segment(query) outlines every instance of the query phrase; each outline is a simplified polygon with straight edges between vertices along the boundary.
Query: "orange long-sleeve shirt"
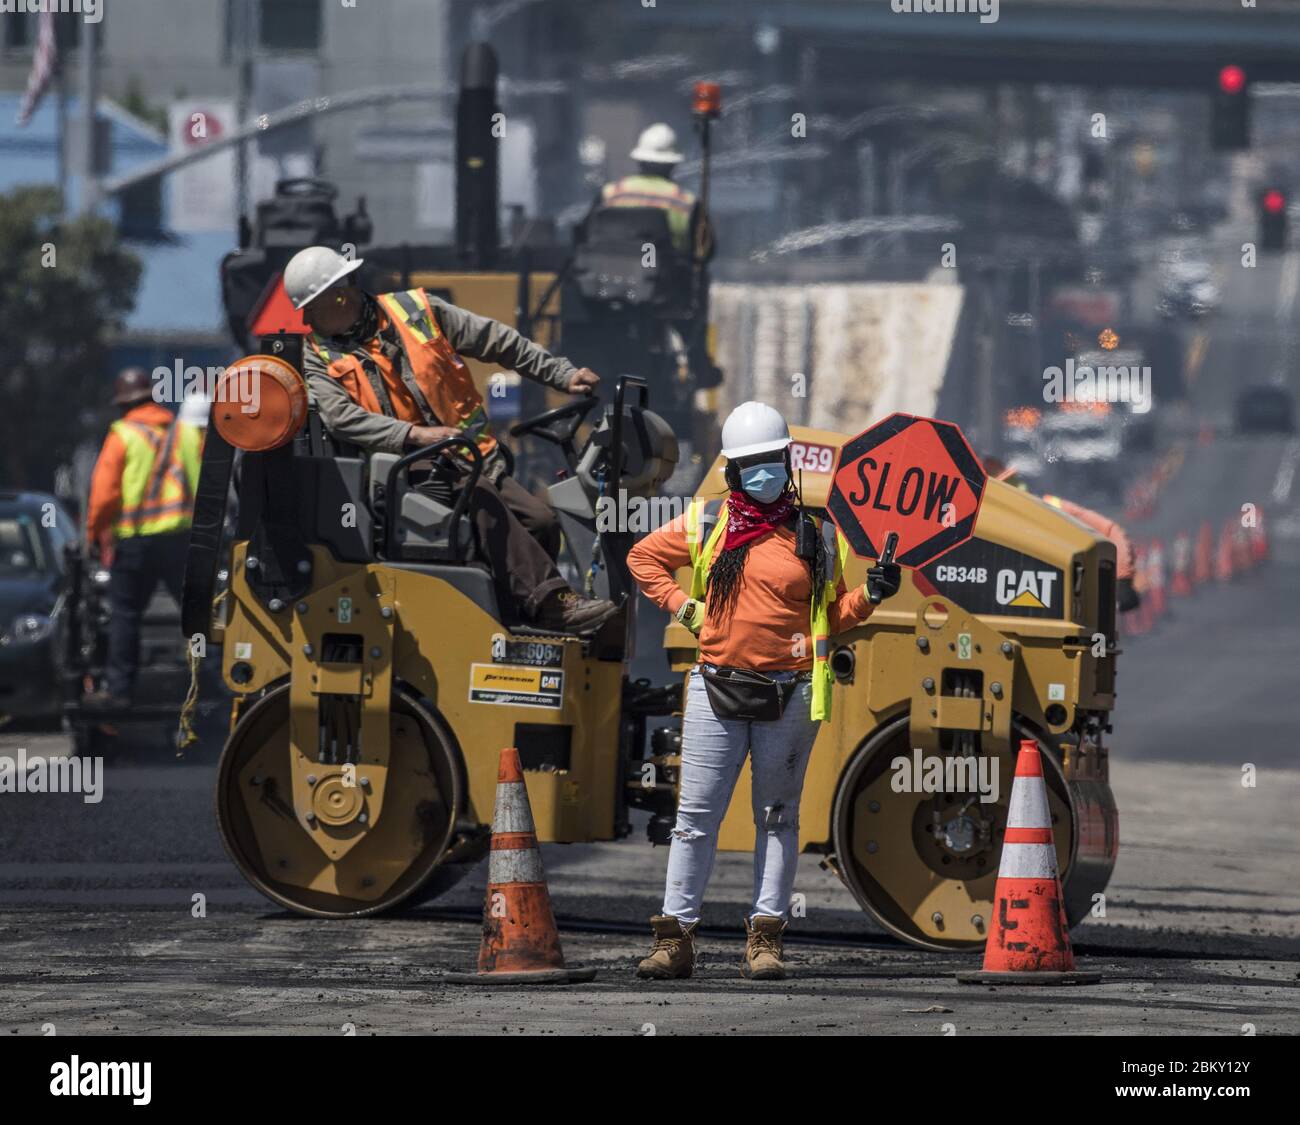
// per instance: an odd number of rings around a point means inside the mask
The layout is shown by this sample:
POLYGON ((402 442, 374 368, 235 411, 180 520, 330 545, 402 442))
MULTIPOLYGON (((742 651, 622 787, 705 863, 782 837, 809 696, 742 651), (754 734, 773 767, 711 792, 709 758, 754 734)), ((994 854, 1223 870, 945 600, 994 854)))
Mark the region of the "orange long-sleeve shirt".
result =
MULTIPOLYGON (((812 586, 809 564, 795 555, 795 534, 791 528, 781 528, 750 545, 733 616, 720 624, 708 610, 699 636, 701 661, 718 666, 747 668, 754 671, 805 670, 811 668, 813 643, 809 633, 812 586)), ((673 572, 691 563, 684 513, 645 537, 629 552, 628 567, 644 594, 660 608, 674 614, 689 597, 679 588, 673 572)), ((847 630, 863 622, 874 609, 860 586, 847 592, 841 580, 829 616, 832 635, 847 630)))
MULTIPOLYGON (((126 447, 111 428, 103 444, 92 475, 86 518, 86 540, 89 545, 99 544, 104 562, 110 561, 114 542, 113 527, 121 511, 122 497, 122 476, 125 465, 126 447)), ((175 416, 167 407, 152 401, 147 401, 130 409, 123 417, 127 420, 165 429, 173 423, 175 416)))

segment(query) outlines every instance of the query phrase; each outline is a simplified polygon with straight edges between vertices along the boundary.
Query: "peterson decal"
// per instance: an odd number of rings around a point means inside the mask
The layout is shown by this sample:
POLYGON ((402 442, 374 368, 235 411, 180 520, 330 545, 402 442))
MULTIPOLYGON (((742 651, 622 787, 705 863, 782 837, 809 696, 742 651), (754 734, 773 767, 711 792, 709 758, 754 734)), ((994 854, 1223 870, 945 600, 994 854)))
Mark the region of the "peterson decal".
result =
POLYGON ((1060 619, 1064 616, 1064 576, 1060 569, 1030 555, 973 537, 918 573, 937 592, 973 613, 1060 619))
POLYGON ((471 665, 469 702, 476 703, 558 709, 562 706, 564 673, 561 669, 495 664, 475 664, 471 665))

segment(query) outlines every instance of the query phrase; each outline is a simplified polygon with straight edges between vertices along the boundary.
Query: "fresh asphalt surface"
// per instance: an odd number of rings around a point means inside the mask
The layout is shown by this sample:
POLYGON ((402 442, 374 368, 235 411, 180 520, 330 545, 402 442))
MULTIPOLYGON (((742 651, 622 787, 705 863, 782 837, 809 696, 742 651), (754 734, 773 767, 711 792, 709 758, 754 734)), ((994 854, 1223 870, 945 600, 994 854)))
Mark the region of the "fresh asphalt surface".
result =
MULTIPOLYGON (((1130 529, 1140 538, 1196 530, 1204 517, 1218 527, 1245 502, 1261 504, 1272 533, 1271 561, 1230 584, 1214 584, 1178 601, 1150 635, 1125 640, 1111 757, 1123 842, 1104 917, 1084 923, 1074 933, 1079 958, 1108 977, 1093 988, 999 990, 956 986, 950 974, 979 960, 914 950, 880 932, 812 855, 802 858, 798 888, 807 896, 808 916, 795 922, 788 950, 798 975, 781 985, 755 985, 737 975, 750 857, 723 855, 712 888, 697 979, 673 985, 637 983, 630 968, 645 946, 645 918, 656 910, 666 854, 635 834, 621 843, 543 849, 568 960, 600 968, 596 983, 559 990, 455 988, 439 974, 473 965, 485 874, 481 867, 440 901, 395 917, 340 923, 300 919, 265 902, 244 883, 222 852, 211 809, 214 747, 179 762, 157 752, 109 761, 103 802, 88 805, 75 795, 0 795, 0 1032, 146 1031, 429 1032, 663 1033, 686 1032, 831 1033, 873 1031, 914 1034, 1084 1031, 1098 1034, 1300 1032, 1300 894, 1294 882, 1300 776, 1295 758, 1296 668, 1300 661, 1300 488, 1287 485, 1292 438, 1235 438, 1228 424, 1236 385, 1280 376, 1299 391, 1283 319, 1295 312, 1294 255, 1225 289, 1228 308, 1199 329, 1208 339, 1180 432, 1189 438, 1183 468, 1164 490, 1156 516, 1130 529), (1277 317, 1252 312, 1253 330, 1232 328, 1254 294, 1278 295, 1277 317), (1243 763, 1259 769, 1255 788, 1240 786, 1243 763), (1196 439, 1202 421, 1213 426, 1213 441, 1196 439), (195 895, 202 895, 207 915, 196 917, 195 895)), ((0 731, 0 752, 61 753, 67 748, 61 735, 0 731)), ((647 616, 636 674, 661 675, 654 622, 647 616)))

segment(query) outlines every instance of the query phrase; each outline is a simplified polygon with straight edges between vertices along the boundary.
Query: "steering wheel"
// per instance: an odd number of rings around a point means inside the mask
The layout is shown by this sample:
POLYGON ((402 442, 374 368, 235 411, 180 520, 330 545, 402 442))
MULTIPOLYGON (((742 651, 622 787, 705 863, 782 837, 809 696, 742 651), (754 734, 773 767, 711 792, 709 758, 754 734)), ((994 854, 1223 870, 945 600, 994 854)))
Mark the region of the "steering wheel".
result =
POLYGON ((598 396, 590 395, 572 403, 547 411, 528 420, 511 425, 509 435, 516 438, 534 434, 563 448, 570 446, 579 427, 588 413, 600 404, 598 396))

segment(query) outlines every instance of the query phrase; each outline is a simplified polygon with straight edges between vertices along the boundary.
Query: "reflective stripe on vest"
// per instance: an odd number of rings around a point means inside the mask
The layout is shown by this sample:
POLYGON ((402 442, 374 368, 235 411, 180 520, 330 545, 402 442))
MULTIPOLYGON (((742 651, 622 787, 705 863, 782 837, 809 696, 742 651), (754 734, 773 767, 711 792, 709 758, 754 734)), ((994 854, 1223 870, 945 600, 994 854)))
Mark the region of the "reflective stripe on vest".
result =
MULTIPOLYGON (((834 534, 835 542, 833 573, 824 584, 820 596, 812 599, 810 610, 810 634, 813 644, 812 695, 810 716, 814 721, 830 719, 833 678, 829 663, 830 632, 829 607, 835 600, 837 585, 843 573, 849 551, 849 544, 831 525, 814 516, 817 533, 829 539, 828 526, 834 534)), ((726 529, 725 501, 693 501, 686 511, 686 533, 692 568, 691 597, 699 601, 705 597, 709 569, 726 529)))
POLYGON ((119 539, 167 533, 186 529, 191 525, 193 501, 199 475, 201 435, 198 427, 177 420, 165 431, 137 422, 119 420, 111 426, 125 447, 125 460, 121 482, 123 507, 114 527, 115 537, 119 539))
MULTIPOLYGON (((485 457, 497 448, 489 426, 485 406, 467 366, 442 334, 423 289, 379 295, 376 300, 395 327, 410 370, 395 371, 421 413, 435 420, 435 424, 452 426, 473 436, 485 457)), ((349 354, 330 347, 325 339, 313 333, 310 342, 327 366, 328 375, 340 381, 352 400, 370 412, 395 416, 386 384, 377 369, 380 358, 366 348, 349 354)))
POLYGON ((1041 499, 1046 503, 1058 509, 1064 508, 1060 499, 1054 495, 1045 495, 1041 495, 1041 499))
POLYGON ((616 207, 656 207, 666 210, 670 234, 676 248, 684 251, 689 249, 690 218, 695 202, 694 196, 666 178, 640 175, 632 175, 604 186, 601 199, 605 205, 616 207))

